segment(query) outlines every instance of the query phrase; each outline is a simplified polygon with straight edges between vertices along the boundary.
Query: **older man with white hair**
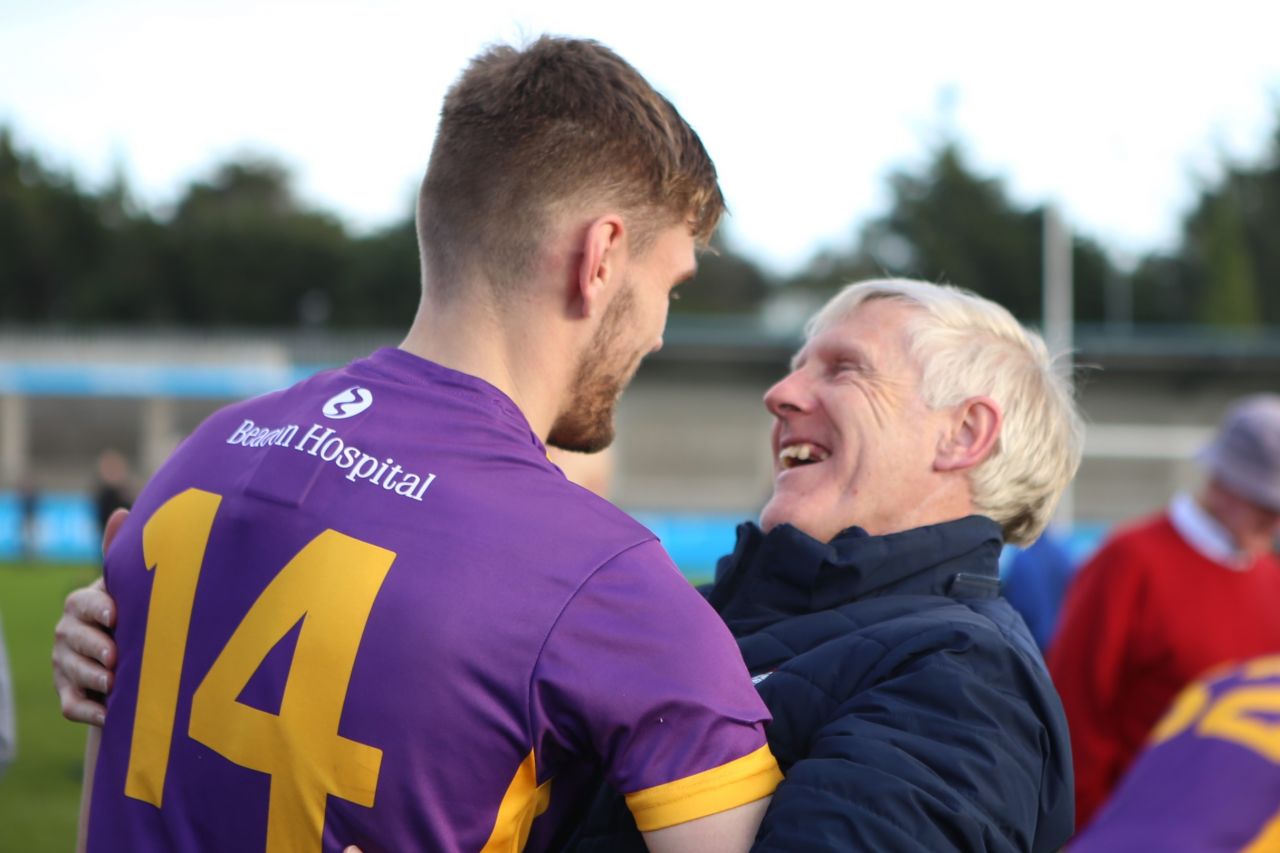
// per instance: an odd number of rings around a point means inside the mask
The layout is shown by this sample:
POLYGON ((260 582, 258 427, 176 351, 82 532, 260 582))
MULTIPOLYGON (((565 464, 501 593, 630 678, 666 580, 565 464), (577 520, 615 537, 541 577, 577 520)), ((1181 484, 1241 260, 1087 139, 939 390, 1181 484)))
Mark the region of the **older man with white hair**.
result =
MULTIPOLYGON (((917 281, 869 281, 845 288, 813 318, 792 369, 763 399, 775 419, 772 441, 776 483, 758 524, 740 525, 736 549, 721 561, 708 598, 731 629, 774 719, 767 736, 785 774, 757 835, 755 850, 1048 851, 1059 849, 1072 833, 1072 775, 1066 719, 1043 662, 1023 622, 998 594, 998 558, 1002 542, 1029 543, 1041 533, 1079 463, 1083 432, 1067 383, 1054 372, 1045 344, 1000 306, 966 291, 917 281)), ((627 848, 629 817, 604 797, 579 836, 579 850, 627 848)))

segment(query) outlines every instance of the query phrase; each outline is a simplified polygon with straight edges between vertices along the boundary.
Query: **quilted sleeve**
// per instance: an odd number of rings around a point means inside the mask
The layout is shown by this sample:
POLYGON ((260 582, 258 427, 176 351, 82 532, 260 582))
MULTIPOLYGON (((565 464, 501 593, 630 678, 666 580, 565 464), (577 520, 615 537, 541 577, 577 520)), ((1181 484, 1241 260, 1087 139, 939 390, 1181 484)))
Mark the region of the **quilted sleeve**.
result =
POLYGON ((809 678, 804 671, 778 670, 759 686, 776 715, 769 736, 785 774, 762 824, 755 849, 765 851, 807 850, 989 851, 1056 850, 1071 834, 1069 755, 1050 760, 1053 750, 1069 751, 1065 738, 1053 735, 1044 724, 1045 703, 1055 703, 1045 674, 1002 642, 984 642, 956 629, 936 627, 892 648, 866 673, 850 674, 853 683, 864 685, 850 696, 831 695, 843 678, 809 678), (1042 808, 1042 798, 1065 800, 1065 807, 1042 808))

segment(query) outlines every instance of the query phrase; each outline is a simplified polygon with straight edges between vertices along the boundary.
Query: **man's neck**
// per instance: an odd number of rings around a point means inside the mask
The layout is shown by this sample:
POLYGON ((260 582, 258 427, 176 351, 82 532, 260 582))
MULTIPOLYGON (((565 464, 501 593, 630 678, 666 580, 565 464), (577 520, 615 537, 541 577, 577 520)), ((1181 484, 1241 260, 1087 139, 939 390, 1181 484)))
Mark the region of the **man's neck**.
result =
MULTIPOLYGON (((1261 556, 1261 552, 1252 552, 1245 548, 1231 521, 1231 501, 1235 500, 1210 483, 1188 501, 1192 511, 1198 511, 1201 518, 1201 526, 1210 530, 1220 544, 1219 549, 1229 556, 1218 561, 1235 569, 1246 569, 1261 556)), ((1186 516, 1189 508, 1184 505, 1181 509, 1186 516)))
POLYGON ((441 305, 424 298, 409 332, 398 348, 445 367, 483 379, 503 392, 517 405, 536 434, 544 440, 560 408, 559 403, 568 385, 566 360, 554 351, 557 343, 534 315, 515 323, 509 314, 477 300, 452 299, 441 305))

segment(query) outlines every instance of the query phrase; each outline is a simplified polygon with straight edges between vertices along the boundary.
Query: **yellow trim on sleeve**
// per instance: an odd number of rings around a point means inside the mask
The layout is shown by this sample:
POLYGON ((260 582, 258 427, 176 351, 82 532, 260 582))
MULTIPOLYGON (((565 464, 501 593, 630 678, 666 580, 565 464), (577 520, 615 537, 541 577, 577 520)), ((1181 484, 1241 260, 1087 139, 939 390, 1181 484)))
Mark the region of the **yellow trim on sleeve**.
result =
POLYGON ((540 785, 537 784, 535 755, 532 749, 517 770, 500 804, 491 835, 480 853, 517 853, 523 849, 530 833, 533 820, 546 811, 550 803, 551 778, 540 785))
POLYGON ((1258 835, 1245 847, 1241 849, 1241 853, 1264 853, 1278 849, 1277 845, 1280 845, 1280 814, 1277 814, 1266 824, 1258 835))
POLYGON ((783 777, 767 744, 753 752, 714 768, 670 782, 627 794, 626 801, 640 831, 650 832, 728 810, 770 796, 783 777))

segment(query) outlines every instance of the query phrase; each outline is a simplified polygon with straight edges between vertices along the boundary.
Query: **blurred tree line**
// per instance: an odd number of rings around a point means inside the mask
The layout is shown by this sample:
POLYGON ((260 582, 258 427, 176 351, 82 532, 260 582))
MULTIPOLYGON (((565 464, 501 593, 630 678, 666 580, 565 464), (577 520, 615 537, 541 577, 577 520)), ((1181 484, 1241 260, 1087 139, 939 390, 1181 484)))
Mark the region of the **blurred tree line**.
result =
MULTIPOLYGON (((0 127, 0 320, 42 323, 330 327, 404 326, 418 302, 417 252, 412 217, 368 235, 354 235, 334 216, 301 203, 287 168, 270 160, 242 158, 216 166, 209 177, 187 187, 171 210, 159 215, 136 204, 123 178, 93 193, 15 145, 11 132, 0 127)), ((719 234, 675 312, 751 314, 779 293, 822 298, 846 282, 871 276, 898 275, 962 284, 1006 305, 1023 320, 1037 321, 1041 313, 1043 207, 1016 204, 1001 180, 976 173, 956 141, 943 141, 922 168, 891 174, 889 210, 862 225, 846 245, 823 250, 796 274, 782 279, 768 274, 719 234)), ((1236 327, 1280 325, 1280 224, 1280 124, 1265 156, 1257 165, 1229 165, 1219 182, 1202 186, 1182 228, 1180 245, 1170 253, 1153 253, 1119 269, 1096 240, 1076 234, 1074 245, 1075 311, 1078 322, 1199 323, 1236 327)))
POLYGON ((160 217, 135 204, 122 178, 97 194, 84 190, 71 177, 46 169, 35 154, 18 149, 10 132, 0 129, 0 320, 44 323, 239 326, 404 326, 417 307, 419 275, 415 234, 411 218, 366 236, 353 236, 333 215, 308 209, 296 196, 288 169, 269 160, 241 159, 219 165, 208 178, 188 186, 170 212, 160 217))

